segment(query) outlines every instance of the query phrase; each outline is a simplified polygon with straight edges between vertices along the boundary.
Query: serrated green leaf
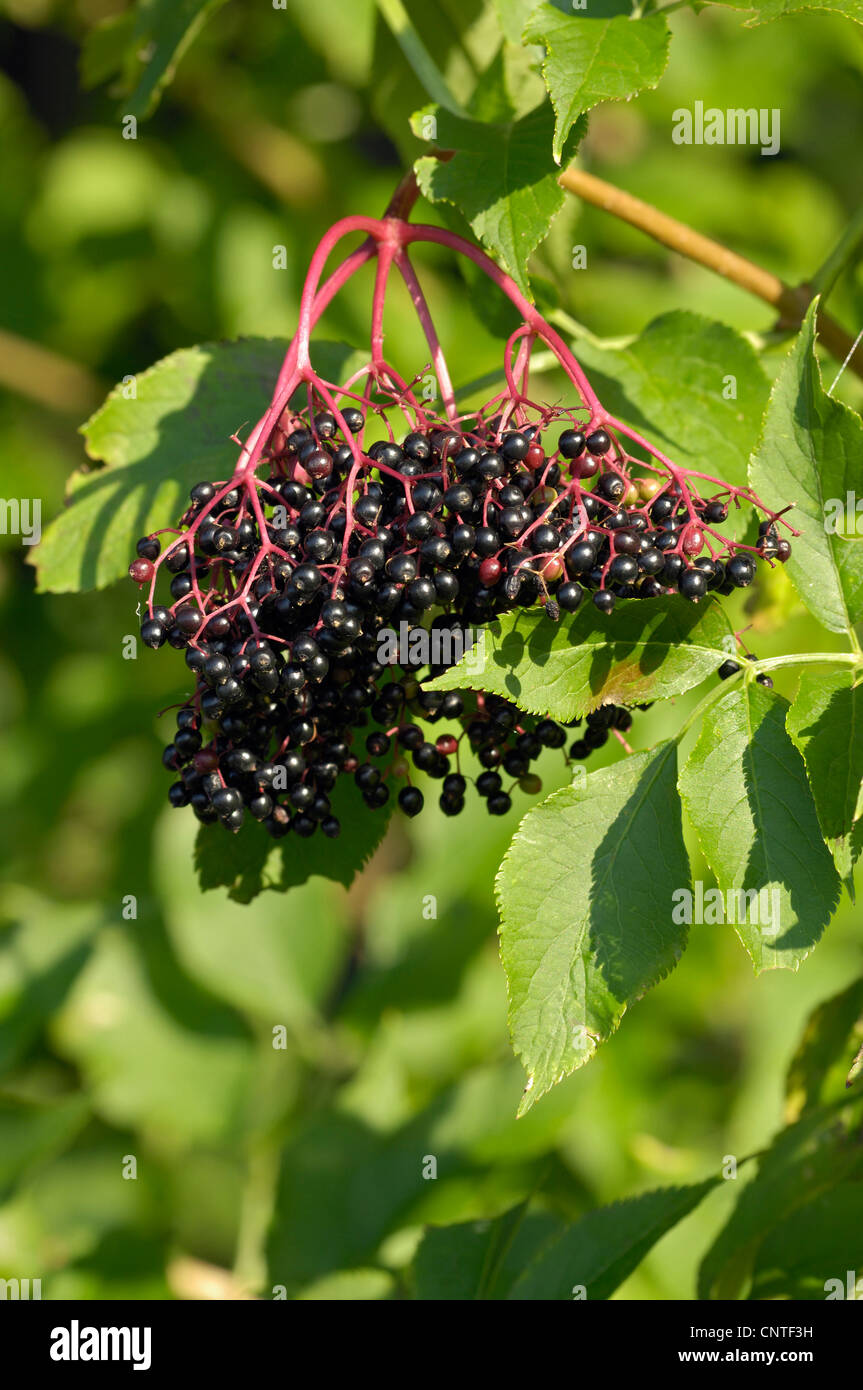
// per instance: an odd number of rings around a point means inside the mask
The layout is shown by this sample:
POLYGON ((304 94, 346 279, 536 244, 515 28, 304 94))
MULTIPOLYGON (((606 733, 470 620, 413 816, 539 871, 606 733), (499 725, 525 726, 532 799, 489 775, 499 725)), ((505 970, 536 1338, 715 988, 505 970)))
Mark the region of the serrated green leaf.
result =
POLYGON ((546 714, 566 722, 609 702, 635 704, 683 693, 713 674, 734 649, 730 626, 720 604, 712 599, 697 606, 680 597, 621 601, 610 616, 602 615, 590 604, 571 617, 565 615, 556 623, 539 611, 514 611, 487 625, 460 662, 426 685, 430 689, 480 689, 506 697, 528 712, 546 714))
POLYGON ((750 485, 774 511, 795 503, 788 521, 803 533, 792 542, 793 550, 786 567, 803 601, 820 622, 832 631, 842 632, 863 619, 863 538, 847 537, 832 529, 837 505, 844 509, 847 494, 859 486, 860 462, 863 452, 863 421, 852 409, 825 393, 815 349, 816 298, 810 308, 775 382, 766 413, 761 440, 750 464, 750 485))
POLYGON ((577 1296, 592 1301, 606 1300, 633 1271, 657 1241, 696 1207, 721 1179, 713 1178, 687 1187, 658 1189, 618 1203, 591 1211, 564 1232, 548 1241, 514 1285, 508 1296, 511 1300, 571 1300, 577 1296))
MULTIPOLYGON (((125 575, 138 536, 175 522, 195 481, 229 478, 237 461, 238 447, 230 437, 256 420, 269 402, 287 345, 284 341, 252 338, 179 350, 134 378, 134 383, 119 384, 83 428, 89 457, 107 466, 75 474, 70 481, 67 507, 50 523, 34 555, 40 591, 64 592, 102 587, 125 575)), ((318 343, 313 352, 316 367, 332 378, 355 363, 354 351, 343 344, 318 343)))
POLYGON ((712 2, 727 7, 752 12, 746 22, 747 28, 762 24, 784 16, 812 10, 825 11, 842 15, 863 24, 863 0, 759 0, 712 0, 712 2))
POLYGON ((525 1201, 493 1220, 462 1223, 446 1227, 429 1227, 419 1247, 413 1267, 414 1295, 416 1299, 444 1301, 498 1300, 507 1298, 513 1284, 540 1247, 563 1227, 561 1220, 549 1213, 528 1213, 525 1201))
POLYGON ((319 833, 306 841, 290 834, 278 842, 271 841, 261 826, 248 820, 236 834, 227 833, 220 825, 200 826, 195 849, 195 863, 202 890, 227 888, 229 897, 239 903, 248 903, 265 889, 283 892, 305 883, 315 875, 349 886, 383 839, 394 803, 375 811, 365 806, 356 787, 341 780, 330 794, 332 813, 341 821, 342 831, 337 841, 331 841, 319 833))
POLYGON ((552 0, 531 13, 522 35, 526 42, 541 43, 547 49, 542 71, 556 115, 553 155, 560 164, 567 135, 580 114, 604 100, 623 100, 658 84, 666 65, 670 35, 664 15, 653 15, 634 19, 628 0, 592 0, 588 8, 575 13, 568 0, 552 0))
POLYGON ((704 1258, 699 1272, 698 1291, 699 1298, 739 1298, 749 1281, 763 1241, 779 1223, 791 1219, 800 1208, 863 1174, 863 1147, 859 1144, 860 1099, 811 1111, 778 1135, 759 1163, 758 1175, 743 1189, 730 1218, 704 1258))
MULTIPOLYGON (((527 271, 527 259, 546 234, 566 195, 557 180, 558 171, 551 152, 553 111, 544 103, 518 120, 491 124, 457 117, 437 105, 416 112, 410 121, 415 134, 423 139, 432 128, 437 147, 454 151, 453 158, 445 162, 432 157, 421 157, 414 166, 421 191, 431 202, 447 201, 459 209, 487 250, 495 254, 526 296, 530 293, 527 271)), ((578 121, 566 143, 566 158, 571 159, 586 129, 586 121, 578 121)))
POLYGON ((607 409, 651 439, 683 466, 701 471, 736 485, 746 485, 749 456, 769 395, 769 382, 753 346, 733 328, 688 311, 673 311, 656 318, 626 347, 610 348, 579 338, 574 349, 607 409))
POLYGON ((854 686, 854 675, 847 669, 804 670, 797 694, 785 720, 788 732, 804 758, 822 833, 832 852, 837 869, 853 894, 853 867, 860 849, 853 836, 854 823, 863 815, 863 685, 854 686))
POLYGON ((512 1042, 529 1075, 520 1114, 563 1078, 591 1059, 598 1045, 615 1031, 627 1007, 673 968, 686 945, 687 929, 672 920, 672 893, 689 885, 690 875, 676 790, 676 742, 670 741, 587 776, 583 784, 559 790, 524 818, 500 867, 496 882, 501 918, 501 953, 508 980, 512 1042))
POLYGON ((119 72, 121 89, 126 99, 124 113, 143 118, 153 113, 164 89, 173 78, 177 65, 209 16, 224 4, 226 0, 140 0, 127 15, 113 16, 91 30, 85 42, 82 57, 82 75, 85 86, 92 86, 119 72))
POLYGON ((834 1098, 846 1080, 850 1059, 859 1037, 863 1035, 863 980, 857 980, 845 990, 823 1002, 810 1015, 802 1038, 789 1067, 786 1083, 786 1116, 795 1121, 805 1111, 834 1098))
POLYGON ((821 837, 802 759, 785 729, 786 700, 755 682, 732 690, 704 716, 701 734, 681 774, 680 792, 724 901, 711 905, 705 894, 704 923, 733 924, 758 973, 763 969, 796 968, 817 942, 837 903, 840 880, 821 837))

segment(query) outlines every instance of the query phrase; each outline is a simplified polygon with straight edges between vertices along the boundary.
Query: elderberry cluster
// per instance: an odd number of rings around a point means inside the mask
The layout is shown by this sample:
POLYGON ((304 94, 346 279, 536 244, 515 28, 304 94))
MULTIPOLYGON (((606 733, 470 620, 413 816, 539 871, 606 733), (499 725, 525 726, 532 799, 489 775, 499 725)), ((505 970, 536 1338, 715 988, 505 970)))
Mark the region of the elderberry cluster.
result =
MULTIPOLYGON (((735 492, 702 500, 675 481, 624 470, 604 429, 585 432, 554 411, 518 430, 479 416, 470 429, 435 426, 364 446, 360 441, 366 422, 362 409, 283 417, 268 444, 269 477, 197 483, 176 531, 140 538, 130 577, 151 589, 140 635, 147 646, 182 648, 196 688, 177 713, 177 731, 162 760, 178 776, 168 795, 175 806, 190 804, 199 819, 238 830, 248 814, 274 835, 339 834, 331 794, 340 776, 352 777, 370 808, 386 805, 394 781, 405 781, 397 801, 410 816, 422 809, 423 793, 409 782, 412 767, 441 782, 440 807, 449 815, 461 811, 468 785, 462 759, 470 748, 482 768, 474 782, 491 815, 507 812, 515 784, 532 793, 542 785, 529 766, 545 748, 565 748, 566 729, 552 720, 531 718, 497 697, 423 691, 417 676, 442 671, 470 645, 472 632, 509 608, 542 603, 551 619, 578 609, 588 594, 598 610, 609 614, 618 598, 655 598, 674 591, 693 601, 752 583, 757 555, 784 561, 791 550, 772 518, 762 522, 757 546, 748 551, 718 534, 735 492), (387 656, 380 635, 396 627, 410 636, 458 638, 449 659, 426 655, 418 662, 387 656), (432 723, 449 720, 453 728, 430 742, 417 720, 432 723), (544 440, 555 422, 567 424, 549 449, 544 440), (164 575, 170 592, 156 602, 156 584, 164 575)), ((631 723, 629 711, 606 705, 590 716, 568 755, 579 760, 631 723)))

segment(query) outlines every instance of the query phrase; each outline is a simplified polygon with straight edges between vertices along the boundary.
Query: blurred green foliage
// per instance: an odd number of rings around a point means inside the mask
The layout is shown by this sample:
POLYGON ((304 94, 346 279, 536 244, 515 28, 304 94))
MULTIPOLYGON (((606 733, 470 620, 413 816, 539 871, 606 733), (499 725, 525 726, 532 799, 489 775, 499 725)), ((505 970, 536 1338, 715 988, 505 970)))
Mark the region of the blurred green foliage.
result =
MULTIPOLYGON (((243 1286, 308 1298, 380 1298, 402 1293, 423 1226, 491 1219, 533 1195, 533 1220, 554 1224, 660 1185, 693 1183, 766 1144, 783 1120, 783 1074, 811 1008, 860 974, 859 912, 846 900, 817 951, 796 975, 777 972, 757 980, 731 931, 696 927, 683 963, 592 1062, 516 1123, 522 1071, 510 1056, 492 884, 515 821, 493 822, 479 810, 393 826, 371 867, 350 891, 316 878, 284 897, 265 893, 249 908, 196 884, 191 817, 165 809, 159 711, 183 691, 181 662, 121 655, 124 635, 137 631, 134 591, 38 596, 18 537, 0 536, 0 794, 4 872, 0 901, 0 1277, 43 1278, 43 1297, 164 1298, 186 1293, 181 1256, 233 1270, 243 1286), (437 1180, 422 1178, 428 1155, 437 1158, 437 1180)), ((0 46, 0 140, 4 158, 0 242, 6 285, 0 342, 0 435, 5 496, 40 496, 46 519, 60 508, 67 476, 86 461, 76 427, 115 382, 178 348, 242 335, 290 335, 306 262, 319 236, 338 215, 383 210, 408 156, 418 152, 406 118, 426 100, 369 0, 290 0, 284 11, 240 2, 216 10, 135 143, 121 138, 122 104, 104 87, 81 90, 76 69, 84 33, 123 7, 108 0, 7 0, 0 46), (273 270, 273 247, 285 246, 286 269, 273 270)), ((797 283, 813 275, 863 195, 863 164, 849 156, 863 98, 863 33, 837 16, 804 14, 749 31, 732 12, 673 13, 670 66, 656 91, 594 112, 582 151, 591 168, 797 283), (704 152, 670 143, 671 112, 696 94, 708 104, 782 106, 783 155, 769 161, 738 147, 704 152)), ((658 312, 687 309, 757 333, 771 328, 768 307, 570 198, 534 262, 566 312, 601 339, 639 333, 658 312), (571 270, 573 245, 588 247, 587 270, 571 270)), ((615 1296, 667 1299, 693 1296, 698 1260, 725 1220, 746 1172, 720 1187, 655 1247, 615 1296)), ((477 320, 447 256, 426 255, 428 288, 457 383, 498 368, 500 344, 477 320)), ((825 645, 779 571, 735 615, 761 657, 825 645)), ((451 84, 491 61, 481 5, 445 3, 436 37, 451 84)), ((326 315, 325 337, 362 342, 368 282, 354 281, 326 315)), ((863 318, 863 277, 852 267, 835 286, 830 309, 854 332, 863 318)), ((695 700, 688 696, 639 720, 639 749, 669 735, 695 700)), ((406 299, 394 302, 387 325, 394 361, 420 352, 406 299)), ((764 1297, 777 1291, 767 1249, 756 1273, 764 1297)), ((846 376, 841 391, 859 404, 860 386, 846 376)), ((749 392, 764 391, 754 357, 749 392)))

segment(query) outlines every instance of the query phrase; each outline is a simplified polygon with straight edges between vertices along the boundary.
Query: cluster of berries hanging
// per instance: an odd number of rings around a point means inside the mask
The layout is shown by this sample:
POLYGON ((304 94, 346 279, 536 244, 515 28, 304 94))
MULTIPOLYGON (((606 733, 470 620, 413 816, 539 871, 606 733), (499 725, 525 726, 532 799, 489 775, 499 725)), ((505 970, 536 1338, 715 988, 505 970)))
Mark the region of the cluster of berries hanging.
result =
POLYGON ((331 230, 313 259, 301 305, 300 326, 285 361, 270 408, 246 441, 232 479, 196 483, 178 527, 141 538, 129 575, 150 590, 140 634, 146 646, 182 648, 196 688, 178 711, 176 736, 164 751, 164 765, 177 775, 170 801, 235 832, 249 814, 274 835, 339 835, 330 795, 340 775, 353 778, 370 808, 386 805, 397 783, 399 806, 411 816, 423 807, 423 792, 410 782, 413 768, 440 783, 439 805, 450 816, 462 810, 470 779, 492 815, 508 811, 514 786, 534 794, 542 785, 531 765, 546 747, 578 760, 631 726, 631 712, 608 704, 587 717, 585 730, 568 745, 568 729, 549 719, 532 718, 498 696, 423 690, 422 678, 436 675, 470 648, 477 630, 509 608, 541 605, 552 622, 588 603, 609 618, 618 599, 659 599, 674 592, 693 602, 752 584, 757 558, 784 561, 791 551, 780 521, 748 491, 679 467, 604 411, 567 347, 491 261, 453 234, 392 219, 353 218, 331 230), (458 414, 437 337, 406 249, 415 240, 441 241, 475 260, 520 308, 525 320, 505 347, 506 390, 468 417, 458 414), (309 355, 310 331, 337 290, 370 256, 378 256, 370 365, 344 384, 329 383, 314 372, 309 355), (444 417, 433 415, 408 383, 381 356, 383 301, 391 265, 401 270, 425 331, 445 408, 444 417), (530 351, 537 340, 553 348, 581 400, 573 410, 542 406, 527 397, 530 351), (757 544, 748 547, 720 530, 743 502, 762 511, 757 544), (369 238, 321 287, 323 267, 336 239, 358 229, 369 238), (622 440, 637 446, 647 459, 630 455, 622 440), (421 725, 447 724, 436 737, 421 725), (304 408, 291 403, 304 386, 304 408), (170 593, 156 594, 163 575, 170 593))

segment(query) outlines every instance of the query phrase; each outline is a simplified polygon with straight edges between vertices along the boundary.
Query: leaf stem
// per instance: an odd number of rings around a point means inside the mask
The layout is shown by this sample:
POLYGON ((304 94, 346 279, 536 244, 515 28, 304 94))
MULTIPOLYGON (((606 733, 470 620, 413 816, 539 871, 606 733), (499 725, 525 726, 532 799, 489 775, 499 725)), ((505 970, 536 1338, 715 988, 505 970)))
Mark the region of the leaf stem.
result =
POLYGON ((688 730, 730 689, 743 678, 749 683, 758 673, 780 668, 802 665, 832 664, 849 665, 855 668, 863 668, 863 654, 859 650, 853 653, 836 653, 824 652, 793 654, 751 661, 741 655, 733 659, 741 661, 741 669, 726 679, 716 688, 707 693, 686 719, 675 736, 679 743, 688 730))
POLYGON ((401 0, 376 0, 378 9, 381 15, 402 51, 409 65, 431 99, 457 116, 464 116, 464 111, 452 93, 443 75, 418 34, 401 0))
MULTIPOLYGON (((806 286, 792 287, 767 270, 628 193, 583 170, 572 167, 562 173, 558 181, 570 193, 634 226, 668 248, 720 275, 776 308, 783 323, 795 328, 801 323, 813 296, 812 288, 806 286)), ((819 330, 822 342, 840 363, 847 357, 853 371, 863 379, 863 351, 836 321, 822 312, 819 316, 819 330)))
POLYGON ((845 270, 851 267, 863 252, 863 206, 861 206, 850 220, 833 248, 810 280, 813 291, 820 294, 824 302, 845 270))

